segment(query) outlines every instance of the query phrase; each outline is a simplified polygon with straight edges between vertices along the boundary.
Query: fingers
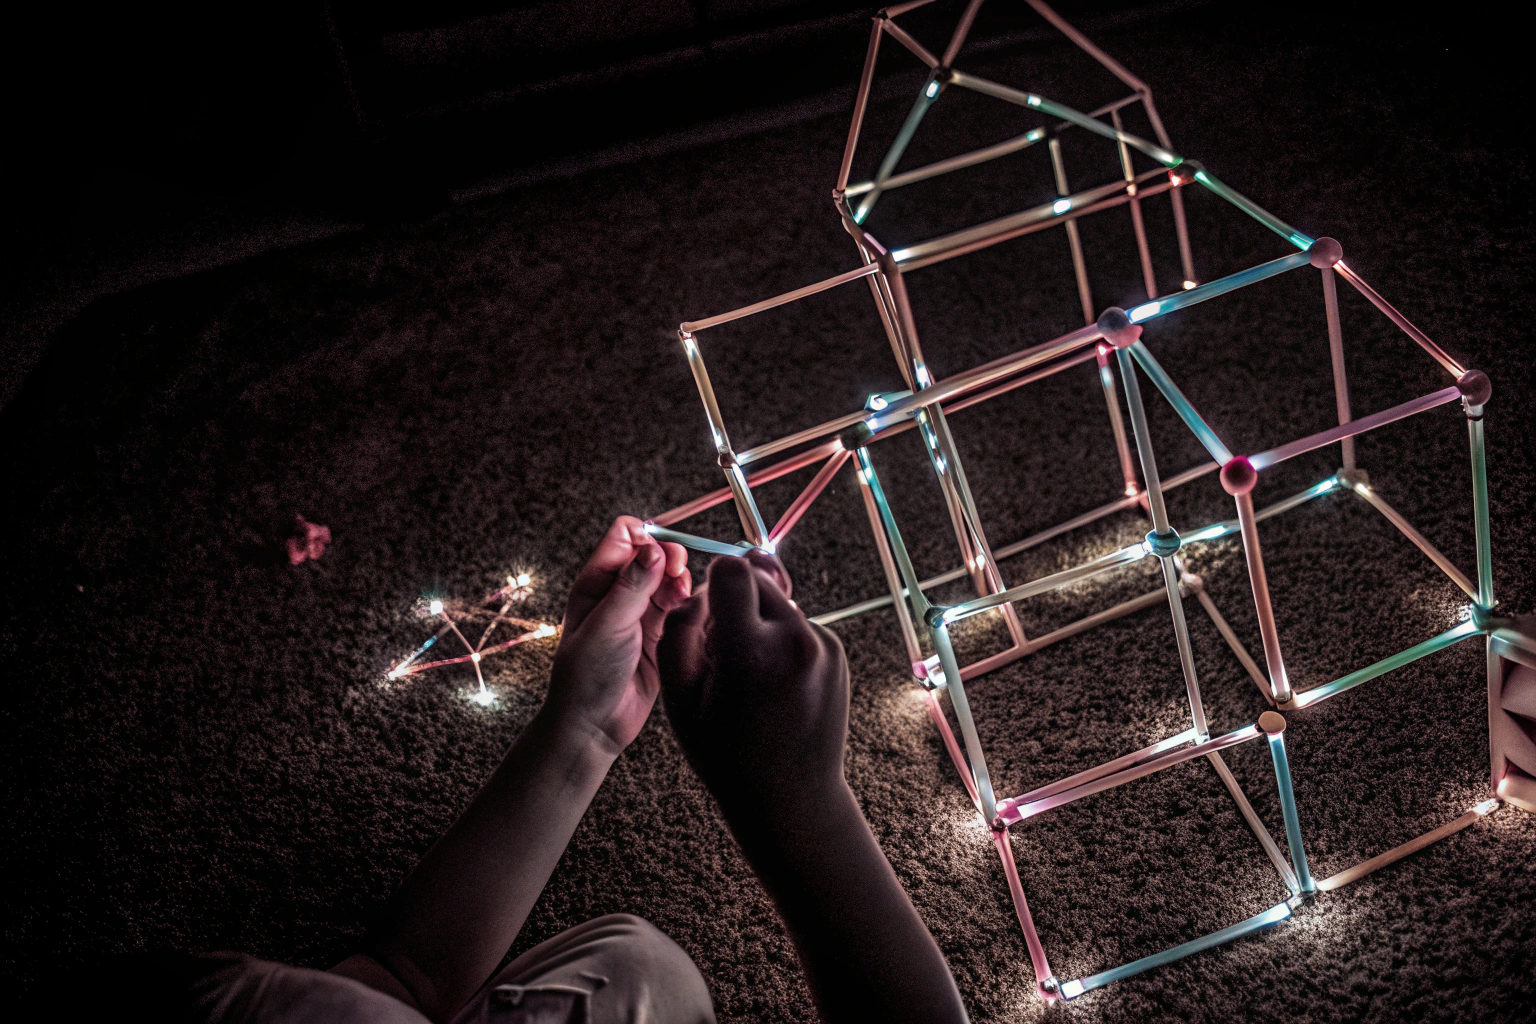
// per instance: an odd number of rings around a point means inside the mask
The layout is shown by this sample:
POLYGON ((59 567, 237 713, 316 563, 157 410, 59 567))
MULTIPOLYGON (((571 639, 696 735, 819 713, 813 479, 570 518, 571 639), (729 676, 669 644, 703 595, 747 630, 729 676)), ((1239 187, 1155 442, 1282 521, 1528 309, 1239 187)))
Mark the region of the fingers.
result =
POLYGON ((691 589, 691 577, 685 566, 680 576, 664 578, 650 599, 650 606, 644 614, 641 622, 644 635, 646 655, 654 661, 656 645, 662 635, 668 614, 681 605, 689 598, 691 589))
POLYGON ((746 560, 761 572, 768 576, 785 597, 792 597, 793 585, 790 576, 778 557, 761 549, 754 549, 746 554, 746 560))
POLYGON ((774 556, 761 551, 752 551, 745 558, 752 567, 759 582, 759 613, 764 620, 788 621, 804 618, 789 596, 792 586, 790 579, 781 562, 774 556))
POLYGON ((621 571, 630 564, 639 548, 654 545, 640 520, 631 516, 619 516, 611 525, 574 581, 569 595, 564 624, 565 631, 574 631, 606 595, 621 571))
POLYGON ((665 616, 663 632, 657 647, 656 657, 664 691, 675 697, 691 691, 702 677, 705 647, 704 627, 710 613, 709 599, 705 588, 701 587, 695 594, 665 616))
POLYGON ((652 605, 652 598, 665 578, 664 570, 665 556, 658 544, 647 543, 638 549, 630 562, 616 574, 606 594, 585 618, 583 624, 587 630, 597 630, 612 635, 622 634, 638 625, 652 605))
POLYGON ((666 555, 666 576, 673 578, 681 577, 687 570, 688 552, 682 545, 669 542, 661 545, 666 555))
POLYGON ((747 559, 731 556, 719 556, 712 561, 708 569, 709 606, 711 619, 733 632, 739 632, 759 619, 759 604, 758 571, 747 559))

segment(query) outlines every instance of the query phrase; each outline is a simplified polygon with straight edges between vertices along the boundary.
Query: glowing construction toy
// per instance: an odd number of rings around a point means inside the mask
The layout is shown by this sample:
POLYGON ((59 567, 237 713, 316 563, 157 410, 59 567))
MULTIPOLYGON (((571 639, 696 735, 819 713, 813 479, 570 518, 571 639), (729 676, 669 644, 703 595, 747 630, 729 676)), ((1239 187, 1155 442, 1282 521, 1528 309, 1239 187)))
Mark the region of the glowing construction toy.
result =
POLYGON ((954 65, 982 1, 971 0, 940 57, 898 25, 896 18, 928 0, 888 8, 876 15, 834 194, 836 209, 861 262, 855 269, 727 313, 681 324, 679 335, 708 419, 726 487, 650 520, 653 534, 711 554, 738 555, 756 546, 773 551, 843 466, 853 463, 890 595, 816 617, 822 624, 891 604, 933 721, 997 848, 1042 997, 1066 999, 1286 920, 1298 906, 1464 828, 1505 802, 1536 811, 1536 643, 1528 626, 1495 617, 1482 417, 1492 389, 1484 373, 1463 367, 1402 315, 1345 262, 1339 242, 1307 235, 1264 210, 1173 149, 1147 86, 1038 0, 1030 6, 1132 90, 1123 98, 1085 114, 1043 96, 962 72, 954 65), (1265 912, 1149 957, 1078 979, 1057 979, 1036 932, 1012 850, 1009 829, 1034 816, 1197 758, 1211 764, 1291 895, 1265 912), (1438 829, 1329 878, 1314 879, 1309 868, 1284 739, 1285 713, 1299 711, 1474 636, 1487 644, 1492 797, 1438 829), (964 688, 975 677, 1092 627, 1167 602, 1189 711, 1189 728, 1146 747, 1019 796, 997 797, 964 688), (1257 523, 1326 494, 1354 494, 1384 515, 1471 599, 1465 622, 1400 653, 1307 690, 1293 690, 1276 627, 1257 523), (1261 452, 1235 454, 1181 391, 1140 337, 1148 322, 1300 269, 1320 278, 1339 426, 1261 452), (865 408, 739 452, 734 447, 712 388, 699 338, 711 328, 861 280, 869 291, 908 388, 870 397, 865 408), (1040 533, 994 550, 982 526, 948 423, 950 414, 1081 364, 1092 364, 1102 385, 1124 485, 1123 496, 1040 533), (944 379, 931 377, 907 294, 906 274, 1056 225, 1064 229, 1086 326, 944 379), (1355 462, 1354 436, 1450 404, 1461 408, 1470 436, 1477 566, 1474 579, 1461 571, 1385 501, 1355 462), (883 193, 1036 146, 1044 141, 1058 199, 916 244, 888 247, 863 227, 883 193), (1350 407, 1337 294, 1341 277, 1445 369, 1449 385, 1417 399, 1356 418, 1350 407), (879 440, 917 429, 951 520, 962 566, 932 579, 917 578, 871 454, 879 440), (981 94, 1050 120, 997 145, 897 173, 898 162, 926 116, 952 88, 981 94), (1279 236, 1292 253, 1214 281, 1197 281, 1180 191, 1193 185, 1216 194, 1279 236), (1184 613, 1184 598, 1195 597, 1271 706, 1254 724, 1214 737, 1208 728, 1184 613), (888 37, 930 69, 910 111, 871 181, 848 182, 880 47, 888 37), (1095 313, 1076 220, 1123 206, 1129 212, 1148 301, 1095 313), (1119 511, 1137 508, 1151 520, 1144 540, 1065 571, 1010 587, 998 561, 1119 511), (1041 636, 1026 636, 1014 603, 1155 558, 1162 586, 1041 636), (1240 536, 1263 644, 1263 667, 1246 651, 1197 577, 1182 570, 1183 547, 1240 536), (1271 752, 1285 832, 1285 849, 1270 835, 1222 758, 1227 748, 1263 739, 1271 752), (1210 461, 1164 479, 1160 474, 1141 394, 1144 379, 1167 401, 1209 454, 1210 461), (1169 520, 1164 492, 1216 471, 1236 506, 1236 518, 1180 533, 1169 520), (1261 473, 1300 454, 1337 445, 1343 468, 1298 494, 1258 510, 1252 496, 1261 473), (1074 192, 1068 183, 1059 136, 1070 129, 1091 132, 1115 148, 1123 174, 1115 181, 1074 192), (1170 205, 1182 267, 1182 288, 1159 295, 1140 204, 1165 194, 1170 205), (1007 648, 971 664, 960 665, 949 634, 957 621, 987 612, 1000 616, 1012 641, 1007 648), (728 500, 735 505, 746 538, 741 544, 708 540, 671 529, 678 522, 728 500), (819 471, 771 529, 761 515, 752 488, 819 463, 819 471), (933 588, 969 578, 977 597, 948 608, 930 603, 933 588), (1156 142, 1128 133, 1121 119, 1138 106, 1156 142), (1130 432, 1123 423, 1115 371, 1129 412, 1130 432), (947 693, 960 737, 939 700, 947 693), (1132 154, 1154 166, 1138 171, 1132 154))
POLYGON ((484 658, 530 641, 555 635, 559 631, 557 626, 509 615, 514 605, 525 599, 531 593, 531 578, 526 572, 507 576, 506 585, 490 593, 477 605, 466 605, 434 598, 419 601, 415 610, 419 617, 440 620, 441 624, 437 631, 412 653, 389 670, 385 678, 392 681, 446 666, 469 663, 474 667, 478 686, 467 695, 475 703, 488 707, 496 701, 495 693, 487 686, 480 666, 484 658), (462 655, 424 662, 419 659, 451 632, 467 652, 462 655), (514 637, 489 644, 494 631, 502 624, 522 631, 514 637), (460 627, 472 628, 488 619, 476 643, 471 644, 460 627))

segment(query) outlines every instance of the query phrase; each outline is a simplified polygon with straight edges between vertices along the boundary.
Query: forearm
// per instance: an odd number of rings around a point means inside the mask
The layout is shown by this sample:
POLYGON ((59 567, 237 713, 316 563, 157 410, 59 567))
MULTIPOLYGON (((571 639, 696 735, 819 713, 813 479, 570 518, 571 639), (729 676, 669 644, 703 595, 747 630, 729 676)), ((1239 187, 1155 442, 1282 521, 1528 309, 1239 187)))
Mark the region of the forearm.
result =
POLYGON ((775 901, 793 937, 825 1022, 876 1020, 936 1023, 966 1021, 966 1014, 948 966, 878 846, 850 790, 841 782, 824 794, 798 799, 793 809, 733 808, 728 814, 743 851, 775 901))
POLYGON ((384 920, 374 933, 372 952, 405 984, 424 1013, 435 1020, 446 1020, 485 982, 514 941, 614 758, 591 734, 545 710, 539 713, 514 743, 499 768, 447 834, 431 848, 391 902, 384 920))

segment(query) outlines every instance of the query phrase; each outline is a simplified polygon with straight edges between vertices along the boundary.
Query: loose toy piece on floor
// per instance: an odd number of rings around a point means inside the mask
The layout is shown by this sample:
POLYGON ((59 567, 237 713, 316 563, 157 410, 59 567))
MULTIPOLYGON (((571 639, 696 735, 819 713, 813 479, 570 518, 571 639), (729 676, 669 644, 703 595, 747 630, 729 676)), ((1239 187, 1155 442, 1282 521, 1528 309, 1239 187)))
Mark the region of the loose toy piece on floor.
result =
POLYGON ((1300 906, 1468 826, 1505 803, 1536 812, 1536 629, 1495 615, 1482 413, 1493 392, 1487 375, 1458 363, 1353 271, 1336 239, 1306 235, 1266 211, 1172 148, 1146 85, 1039 0, 1027 0, 1042 17, 1122 81, 1131 94, 1086 114, 1045 97, 960 71, 954 67, 982 1, 970 0, 941 57, 931 52, 896 22, 899 15, 932 1, 916 0, 876 14, 833 199, 861 263, 847 272, 729 312, 681 324, 679 335, 703 404, 727 486, 650 520, 651 534, 714 555, 740 555, 754 547, 773 551, 846 464, 853 463, 890 595, 813 617, 821 624, 891 605, 930 713, 971 799, 990 828, 1031 958, 1038 991, 1046 1000, 1066 999, 1278 923, 1300 906), (1035 929, 1011 847, 1010 827, 1041 813, 1199 757, 1207 759, 1292 896, 1257 915, 1145 958, 1078 979, 1056 979, 1035 929), (1488 646, 1491 796, 1448 824, 1324 880, 1311 876, 1291 782, 1282 711, 1297 712, 1473 636, 1488 646), (1017 796, 997 798, 965 692, 965 682, 1050 644, 1167 601, 1190 712, 1190 728, 1086 771, 1017 796), (1470 599, 1464 622, 1409 649, 1309 690, 1293 690, 1276 625, 1256 523, 1328 494, 1353 494, 1383 514, 1470 599), (1318 272, 1329 340, 1338 426, 1260 453, 1235 454, 1181 391, 1141 338, 1143 324, 1304 267, 1318 272), (859 280, 868 288, 908 389, 870 396, 865 408, 739 452, 733 446, 711 384, 698 336, 712 328, 859 280), (1123 496, 1040 533, 994 549, 985 534, 948 423, 949 414, 1088 362, 1102 385, 1124 486, 1123 496), (912 271, 1058 225, 1064 228, 1081 302, 1084 327, 941 380, 933 379, 923 355, 904 277, 912 271), (1452 403, 1464 414, 1469 434, 1477 565, 1474 579, 1457 568, 1379 494, 1355 460, 1354 437, 1384 425, 1452 403), (914 244, 889 248, 864 228, 869 214, 883 193, 1031 148, 1044 140, 1058 200, 914 244), (1442 366, 1451 382, 1428 395, 1357 418, 1351 410, 1337 293, 1341 277, 1442 366), (918 429, 950 515, 962 566, 924 581, 917 577, 872 459, 876 441, 918 429), (998 144, 898 173, 896 166, 929 112, 954 87, 980 94, 1054 120, 998 144), (1195 273, 1181 190, 1197 183, 1284 239, 1293 252, 1204 284, 1195 273), (1256 723, 1214 738, 1209 734, 1182 602, 1194 596, 1271 706, 1256 723), (849 183, 879 50, 889 38, 930 68, 911 110, 871 180, 849 183), (1130 212, 1147 302, 1095 312, 1076 220, 1122 206, 1130 212), (1158 560, 1163 586, 1043 635, 1026 636, 1013 604, 1151 558, 1158 560), (1151 527, 1144 540, 1079 566, 1013 587, 1005 585, 998 561, 1120 511, 1142 509, 1151 527), (1250 656, 1197 577, 1184 571, 1181 549, 1236 535, 1241 538, 1263 646, 1263 665, 1250 656), (1285 851, 1266 829, 1221 756, 1225 749, 1263 737, 1270 749, 1285 827, 1285 851), (1152 384, 1209 454, 1210 460, 1164 479, 1158 468, 1141 392, 1142 377, 1152 384), (1297 494, 1258 509, 1252 495, 1264 471, 1296 456, 1337 444, 1342 468, 1297 494), (1163 492, 1217 471, 1237 517, 1180 533, 1169 518, 1163 492), (1121 179, 1074 192, 1068 184, 1059 135, 1084 129, 1116 148, 1121 179), (1179 290, 1160 296, 1140 204, 1167 194, 1183 271, 1179 290), (962 667, 949 638, 954 622, 989 610, 1001 615, 1012 640, 1008 648, 962 667), (820 470, 771 529, 760 513, 752 488, 819 463, 820 470), (676 523, 729 500, 743 526, 744 542, 724 542, 676 531, 676 523), (946 608, 929 602, 931 588, 969 577, 977 598, 946 608), (1156 142, 1126 132, 1123 121, 1138 106, 1156 142), (939 698, 947 693, 961 735, 957 738, 939 698), (1129 410, 1129 433, 1122 417, 1116 372, 1129 410))

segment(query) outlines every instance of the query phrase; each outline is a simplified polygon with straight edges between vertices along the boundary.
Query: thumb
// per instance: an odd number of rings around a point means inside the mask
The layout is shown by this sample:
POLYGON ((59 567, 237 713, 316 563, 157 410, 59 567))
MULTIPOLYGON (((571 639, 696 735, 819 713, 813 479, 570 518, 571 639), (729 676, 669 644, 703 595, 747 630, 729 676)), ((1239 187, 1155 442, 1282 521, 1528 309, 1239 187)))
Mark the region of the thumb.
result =
POLYGON ((617 576, 607 593, 588 616, 583 625, 611 635, 624 633, 639 624, 651 603, 651 598, 664 578, 665 555, 656 543, 649 543, 639 548, 630 562, 617 576))

